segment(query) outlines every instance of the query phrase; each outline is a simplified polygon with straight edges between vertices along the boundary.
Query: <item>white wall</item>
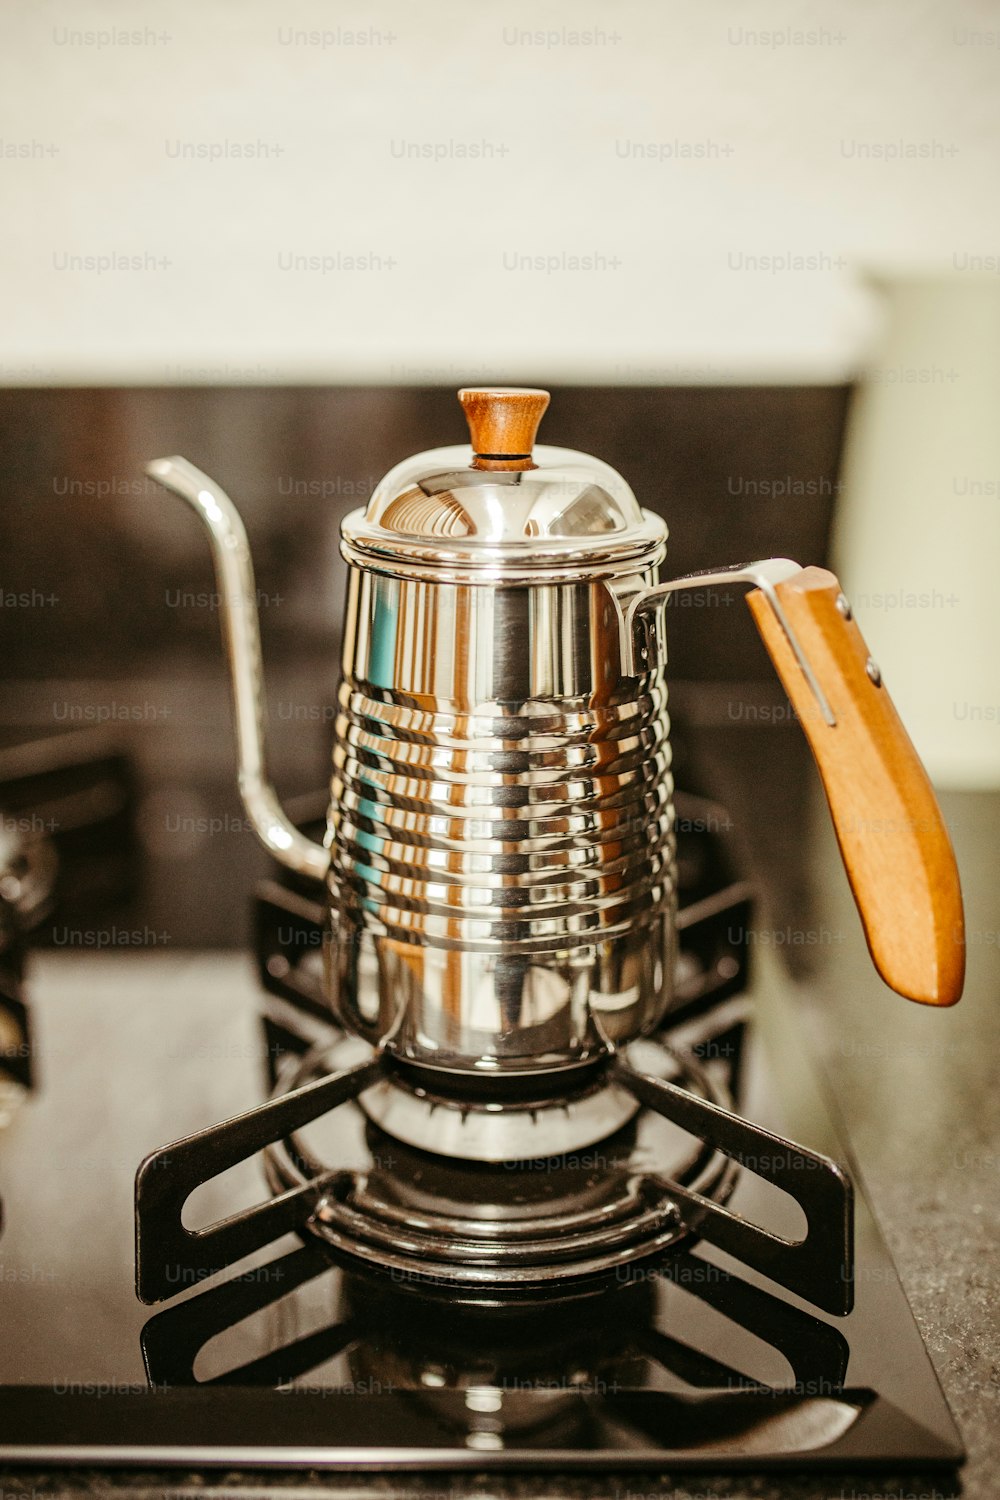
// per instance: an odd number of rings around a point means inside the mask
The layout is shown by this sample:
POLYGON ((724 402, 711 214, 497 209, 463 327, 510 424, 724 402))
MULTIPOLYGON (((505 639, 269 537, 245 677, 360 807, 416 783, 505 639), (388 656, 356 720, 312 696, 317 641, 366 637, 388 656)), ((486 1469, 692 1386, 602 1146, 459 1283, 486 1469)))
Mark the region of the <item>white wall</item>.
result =
POLYGON ((854 276, 858 266, 903 262, 946 267, 1000 254, 1000 11, 974 0, 862 0, 806 6, 783 0, 632 0, 628 3, 455 0, 289 0, 161 0, 149 2, 7 0, 0 24, 0 185, 3 200, 0 383, 542 378, 623 380, 838 379, 852 370, 872 325, 873 301, 854 276), (282 270, 287 256, 373 257, 375 269, 282 270), (598 269, 509 270, 510 257, 603 257, 598 269), (135 256, 141 269, 67 268, 67 257, 135 256), (178 159, 182 147, 214 152, 249 143, 259 148, 251 159, 178 159), (454 153, 474 146, 486 160, 397 159, 409 146, 454 153), (748 269, 746 257, 811 256, 805 270, 748 269), (288 44, 288 33, 341 30, 327 45, 288 44), (139 45, 93 35, 118 27, 140 36, 139 45), (662 160, 634 157, 635 142, 661 149, 662 160), (515 39, 523 30, 555 32, 535 45, 515 39), (345 31, 366 32, 369 45, 346 45, 345 31))

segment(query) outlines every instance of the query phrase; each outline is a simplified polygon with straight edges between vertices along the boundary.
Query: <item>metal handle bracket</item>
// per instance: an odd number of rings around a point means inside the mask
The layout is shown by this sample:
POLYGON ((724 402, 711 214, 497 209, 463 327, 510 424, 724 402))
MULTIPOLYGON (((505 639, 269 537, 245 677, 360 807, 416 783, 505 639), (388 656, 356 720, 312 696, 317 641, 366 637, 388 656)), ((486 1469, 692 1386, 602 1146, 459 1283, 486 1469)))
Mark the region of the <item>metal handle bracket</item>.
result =
POLYGON ((656 635, 658 610, 668 596, 677 591, 741 582, 760 589, 768 601, 786 637, 826 723, 833 728, 836 724, 835 715, 777 595, 775 586, 802 571, 801 565, 789 559, 772 558, 726 568, 704 570, 649 587, 638 574, 625 579, 609 581, 608 586, 620 615, 621 668, 624 676, 633 677, 652 666, 657 652, 656 635))

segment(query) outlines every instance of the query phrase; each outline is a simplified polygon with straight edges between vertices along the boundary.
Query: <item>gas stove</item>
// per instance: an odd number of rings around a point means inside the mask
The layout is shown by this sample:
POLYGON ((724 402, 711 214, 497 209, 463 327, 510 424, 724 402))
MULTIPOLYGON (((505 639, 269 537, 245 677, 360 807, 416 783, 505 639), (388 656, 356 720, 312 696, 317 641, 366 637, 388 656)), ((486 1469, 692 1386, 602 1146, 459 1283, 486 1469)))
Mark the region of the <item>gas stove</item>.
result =
POLYGON ((23 996, 36 1031, 39 1079, 21 1073, 22 1103, 0 1140, 4 1338, 0 1353, 0 1458, 11 1463, 367 1468, 734 1469, 955 1466, 963 1456, 957 1433, 864 1194, 852 1187, 846 1143, 810 1068, 793 999, 776 978, 748 983, 752 891, 735 878, 714 806, 679 796, 680 957, 673 1005, 663 1028, 550 1089, 531 1074, 461 1095, 430 1073, 400 1067, 334 1027, 321 992, 322 900, 303 877, 264 883, 255 902, 259 986, 243 978, 235 959, 35 957, 23 996))

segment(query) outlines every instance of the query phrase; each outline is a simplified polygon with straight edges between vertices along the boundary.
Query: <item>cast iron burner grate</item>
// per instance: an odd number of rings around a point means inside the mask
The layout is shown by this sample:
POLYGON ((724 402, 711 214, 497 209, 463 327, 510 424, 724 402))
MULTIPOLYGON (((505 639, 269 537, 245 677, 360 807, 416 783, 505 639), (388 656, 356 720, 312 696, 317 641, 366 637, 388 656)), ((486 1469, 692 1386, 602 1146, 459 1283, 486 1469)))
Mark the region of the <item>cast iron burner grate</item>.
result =
MULTIPOLYGON (((849 1262, 852 1235, 850 1187, 837 1165, 734 1116, 723 1091, 691 1054, 683 1055, 663 1041, 644 1041, 612 1060, 607 1087, 631 1093, 639 1110, 633 1122, 591 1147, 488 1164, 412 1149, 368 1123, 359 1169, 330 1171, 333 1152, 350 1152, 350 1128, 363 1123, 361 1112, 348 1105, 322 1122, 326 1127, 320 1154, 302 1130, 266 1151, 269 1182, 275 1193, 314 1190, 309 1229, 340 1255, 391 1272, 395 1280, 510 1291, 609 1273, 668 1250, 694 1235, 725 1249, 831 1313, 849 1312, 851 1291, 840 1269, 849 1262), (795 1197, 806 1215, 809 1231, 797 1245, 767 1233, 724 1208, 741 1166, 747 1166, 795 1197)), ((338 1047, 311 1055, 295 1068, 290 1081, 298 1086, 340 1059, 338 1047)), ((534 1127, 546 1141, 545 1110, 534 1127)))
POLYGON ((293 1087, 243 1115, 154 1151, 141 1165, 136 1185, 137 1289, 142 1301, 155 1302, 228 1266, 293 1229, 319 1236, 335 1255, 392 1270, 414 1280, 512 1291, 612 1271, 621 1264, 655 1257, 691 1236, 719 1247, 825 1311, 846 1315, 852 1304, 853 1211, 851 1182, 835 1162, 746 1121, 716 1101, 694 1059, 681 1059, 663 1045, 661 1075, 637 1071, 626 1054, 613 1057, 609 1065, 615 1084, 632 1092, 642 1106, 641 1126, 669 1122, 704 1143, 695 1163, 673 1178, 646 1145, 636 1150, 633 1126, 606 1142, 597 1168, 580 1181, 573 1160, 548 1158, 543 1176, 531 1160, 498 1165, 462 1163, 411 1149, 368 1125, 369 1164, 354 1169, 315 1161, 300 1137, 310 1124, 333 1111, 350 1123, 353 1102, 385 1079, 390 1065, 381 1052, 334 1073, 323 1073, 321 1057, 312 1056, 293 1087), (183 1206, 195 1188, 260 1151, 267 1151, 269 1180, 277 1196, 205 1229, 189 1230, 182 1221, 183 1206), (734 1165, 755 1173, 791 1196, 804 1212, 808 1229, 802 1241, 789 1241, 727 1209, 724 1201, 733 1187, 734 1165), (549 1193, 576 1184, 550 1211, 524 1212, 525 1186, 541 1180, 549 1193))

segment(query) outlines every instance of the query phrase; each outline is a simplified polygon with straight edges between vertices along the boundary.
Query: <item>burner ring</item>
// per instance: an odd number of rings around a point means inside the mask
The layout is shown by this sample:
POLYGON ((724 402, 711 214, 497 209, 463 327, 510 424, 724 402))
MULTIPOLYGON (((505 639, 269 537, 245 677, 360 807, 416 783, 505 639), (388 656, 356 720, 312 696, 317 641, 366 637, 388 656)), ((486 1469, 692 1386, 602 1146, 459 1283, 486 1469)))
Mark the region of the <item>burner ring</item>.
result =
POLYGON ((589 1081, 560 1098, 540 1098, 529 1093, 504 1105, 477 1093, 473 1099, 438 1093, 432 1086, 411 1082, 407 1074, 397 1073, 368 1090, 359 1102, 364 1114, 391 1137, 411 1146, 453 1159, 496 1163, 555 1157, 586 1148, 611 1136, 637 1114, 640 1103, 628 1090, 597 1075, 597 1082, 589 1081))

